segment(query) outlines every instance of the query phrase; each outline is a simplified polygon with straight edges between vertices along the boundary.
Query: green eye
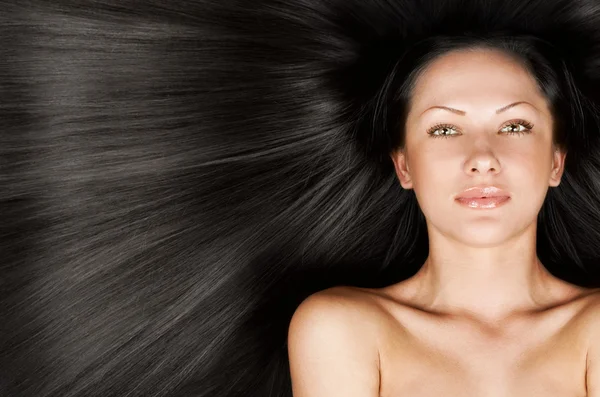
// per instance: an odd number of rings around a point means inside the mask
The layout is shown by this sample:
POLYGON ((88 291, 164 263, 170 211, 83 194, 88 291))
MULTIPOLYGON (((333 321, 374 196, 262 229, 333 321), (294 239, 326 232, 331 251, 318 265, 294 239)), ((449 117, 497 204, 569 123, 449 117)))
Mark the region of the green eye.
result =
POLYGON ((505 125, 500 131, 504 132, 511 134, 523 134, 531 131, 534 125, 524 120, 519 120, 515 121, 512 121, 505 125))
POLYGON ((437 125, 428 130, 428 134, 432 136, 433 137, 446 137, 456 135, 458 134, 453 134, 449 132, 454 131, 456 131, 454 127, 455 126, 444 124, 440 125, 437 125))
MULTIPOLYGON (((504 125, 499 131, 511 135, 523 135, 531 132, 534 125, 527 121, 519 119, 511 121, 504 125)), ((456 126, 449 124, 438 124, 429 129, 427 132, 431 137, 436 138, 440 137, 445 138, 452 136, 462 135, 457 131, 456 126)))

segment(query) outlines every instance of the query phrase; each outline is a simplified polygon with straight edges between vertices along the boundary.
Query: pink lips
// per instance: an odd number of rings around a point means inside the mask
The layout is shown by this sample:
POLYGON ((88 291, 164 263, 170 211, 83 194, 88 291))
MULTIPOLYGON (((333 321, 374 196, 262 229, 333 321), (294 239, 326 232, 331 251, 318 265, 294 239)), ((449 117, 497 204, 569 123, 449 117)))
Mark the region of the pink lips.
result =
POLYGON ((510 198, 510 194, 507 192, 495 186, 476 186, 465 190, 460 194, 456 196, 456 201, 461 204, 471 208, 482 209, 487 209, 496 208, 507 202, 510 198))

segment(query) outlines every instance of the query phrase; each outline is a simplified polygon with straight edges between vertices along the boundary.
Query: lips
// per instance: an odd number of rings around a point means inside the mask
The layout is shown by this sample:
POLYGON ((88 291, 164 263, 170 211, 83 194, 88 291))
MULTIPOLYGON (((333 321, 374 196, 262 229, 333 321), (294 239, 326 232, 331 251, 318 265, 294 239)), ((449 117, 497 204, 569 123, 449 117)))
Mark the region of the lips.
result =
POLYGON ((495 186, 477 186, 467 189, 457 196, 456 197, 457 202, 468 207, 480 209, 488 209, 495 208, 504 204, 510 199, 510 194, 507 192, 495 186))
POLYGON ((468 199, 493 198, 505 198, 510 197, 509 193, 495 186, 476 186, 467 189, 458 195, 457 194, 456 199, 468 199))

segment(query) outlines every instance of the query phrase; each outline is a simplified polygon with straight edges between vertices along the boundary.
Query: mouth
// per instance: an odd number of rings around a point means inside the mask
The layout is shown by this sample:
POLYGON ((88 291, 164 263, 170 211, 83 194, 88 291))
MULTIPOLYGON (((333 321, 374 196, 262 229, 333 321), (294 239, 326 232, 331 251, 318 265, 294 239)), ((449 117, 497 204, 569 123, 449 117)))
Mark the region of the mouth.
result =
POLYGON ((461 204, 470 208, 481 209, 487 209, 496 208, 508 202, 510 198, 508 191, 503 190, 498 187, 489 185, 479 185, 468 188, 456 197, 456 201, 461 204))
POLYGON ((455 200, 462 205, 470 208, 479 209, 491 209, 499 207, 505 204, 510 200, 510 196, 493 196, 489 197, 460 197, 455 200))

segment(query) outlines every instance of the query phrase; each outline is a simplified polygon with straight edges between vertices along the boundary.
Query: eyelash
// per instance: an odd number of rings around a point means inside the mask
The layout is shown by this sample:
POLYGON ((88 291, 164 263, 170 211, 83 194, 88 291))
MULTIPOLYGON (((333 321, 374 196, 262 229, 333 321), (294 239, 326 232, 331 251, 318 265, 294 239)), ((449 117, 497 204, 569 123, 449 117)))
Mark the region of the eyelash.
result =
MULTIPOLYGON (((511 135, 524 135, 530 133, 534 126, 533 124, 525 120, 519 119, 517 120, 513 120, 508 122, 501 127, 501 129, 514 124, 519 125, 519 124, 526 128, 524 131, 506 132, 511 135)), ((449 128, 456 129, 455 125, 447 124, 439 124, 430 128, 427 132, 432 138, 447 138, 459 135, 458 134, 450 135, 445 134, 439 135, 433 134, 438 130, 444 128, 449 128)))

